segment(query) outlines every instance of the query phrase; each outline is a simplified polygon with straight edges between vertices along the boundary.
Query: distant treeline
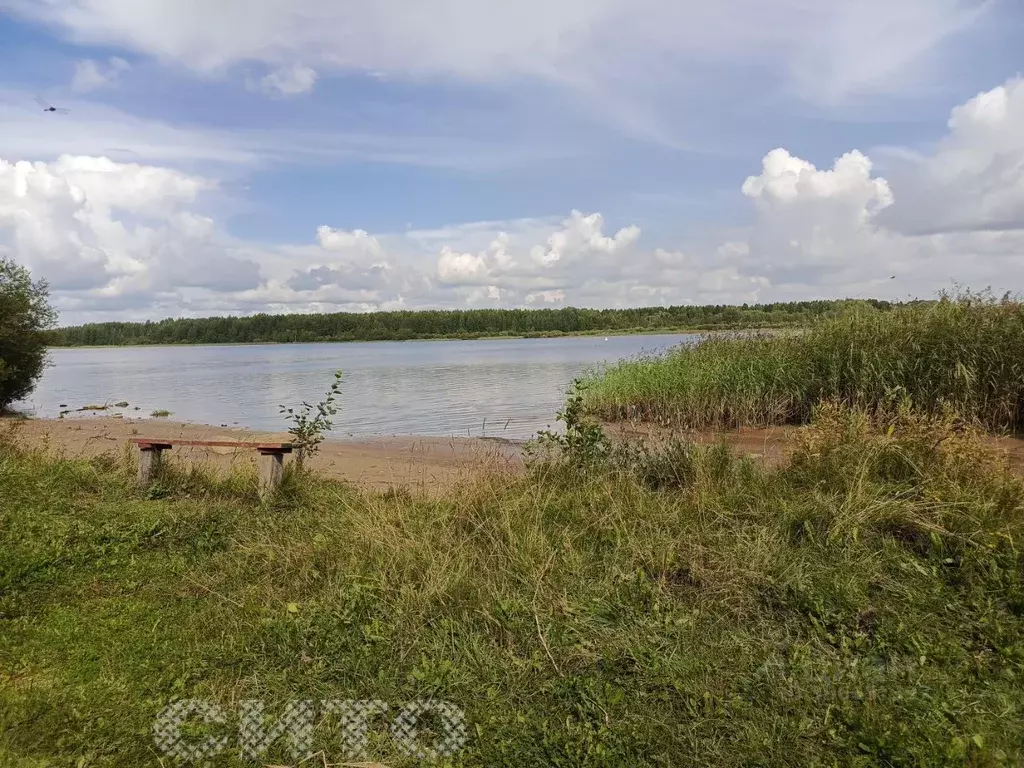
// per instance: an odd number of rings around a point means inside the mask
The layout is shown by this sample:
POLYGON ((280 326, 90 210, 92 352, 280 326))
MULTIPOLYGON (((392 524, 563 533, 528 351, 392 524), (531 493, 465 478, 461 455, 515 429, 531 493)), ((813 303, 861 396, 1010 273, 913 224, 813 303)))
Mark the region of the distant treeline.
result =
POLYGON ((138 322, 109 322, 57 329, 49 332, 49 343, 54 346, 240 343, 276 343, 430 339, 435 338, 475 338, 491 336, 547 336, 663 330, 700 330, 780 327, 804 324, 813 319, 837 315, 857 306, 889 311, 893 305, 879 300, 812 301, 735 306, 725 305, 654 307, 629 309, 498 309, 312 314, 259 314, 242 317, 219 317, 138 322))

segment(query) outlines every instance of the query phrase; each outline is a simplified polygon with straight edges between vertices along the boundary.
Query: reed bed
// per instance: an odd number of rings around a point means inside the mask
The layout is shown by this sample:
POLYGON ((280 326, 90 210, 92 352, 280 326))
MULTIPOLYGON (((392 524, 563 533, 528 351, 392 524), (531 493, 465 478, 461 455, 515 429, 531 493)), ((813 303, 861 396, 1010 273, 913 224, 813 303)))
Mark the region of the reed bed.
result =
POLYGON ((755 427, 806 423, 817 403, 829 399, 860 408, 877 408, 904 398, 931 414, 950 408, 995 430, 1018 430, 1024 427, 1024 308, 1017 299, 965 294, 926 304, 901 306, 884 313, 860 307, 844 315, 811 324, 803 332, 783 335, 745 334, 706 337, 698 345, 678 348, 663 356, 631 360, 591 374, 584 383, 587 411, 604 420, 635 420, 696 429, 755 427))

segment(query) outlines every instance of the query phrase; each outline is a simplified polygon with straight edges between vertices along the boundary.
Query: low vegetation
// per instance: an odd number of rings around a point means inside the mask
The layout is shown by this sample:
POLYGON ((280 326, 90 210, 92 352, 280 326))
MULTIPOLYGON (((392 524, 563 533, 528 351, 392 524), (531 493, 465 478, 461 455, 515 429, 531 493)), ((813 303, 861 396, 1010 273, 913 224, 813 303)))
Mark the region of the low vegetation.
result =
POLYGON ((396 707, 418 698, 450 702, 465 711, 468 738, 449 763, 468 766, 633 765, 1019 765, 1024 758, 1024 488, 965 421, 951 414, 920 415, 906 403, 885 415, 829 402, 816 407, 786 466, 770 469, 711 445, 614 446, 579 416, 580 401, 569 400, 564 431, 540 439, 526 475, 492 475, 438 497, 403 491, 374 494, 307 475, 289 479, 272 505, 257 502, 255 477, 218 480, 169 468, 146 495, 132 490, 130 461, 116 456, 89 462, 57 459, 0 444, 0 764, 16 766, 176 765, 152 740, 154 718, 169 702, 192 697, 220 703, 227 722, 193 725, 192 738, 223 737, 227 746, 206 765, 309 765, 376 760, 392 766, 414 765, 390 737, 386 720, 370 722, 367 754, 346 755, 337 718, 317 710, 309 754, 292 754, 288 736, 271 737, 258 761, 244 762, 238 748, 238 702, 259 698, 276 718, 289 700, 377 699, 396 707))
POLYGON ((857 407, 874 408, 907 396, 920 408, 935 414, 947 406, 996 430, 1024 427, 1024 308, 1016 299, 967 294, 928 304, 902 306, 883 312, 864 307, 813 323, 804 333, 711 337, 694 346, 677 349, 663 357, 632 360, 594 374, 587 383, 586 404, 590 412, 607 420, 630 419, 691 428, 709 428, 806 423, 818 402, 833 398, 857 407))
POLYGON ((892 306, 888 301, 847 301, 813 301, 742 306, 682 306, 600 310, 571 308, 555 309, 491 309, 443 311, 407 311, 360 313, 256 315, 245 317, 184 318, 142 323, 111 322, 56 329, 47 337, 52 346, 157 344, 326 342, 450 338, 476 338, 500 336, 546 336, 688 330, 779 327, 806 324, 810 319, 842 313, 861 305, 883 312, 892 306))

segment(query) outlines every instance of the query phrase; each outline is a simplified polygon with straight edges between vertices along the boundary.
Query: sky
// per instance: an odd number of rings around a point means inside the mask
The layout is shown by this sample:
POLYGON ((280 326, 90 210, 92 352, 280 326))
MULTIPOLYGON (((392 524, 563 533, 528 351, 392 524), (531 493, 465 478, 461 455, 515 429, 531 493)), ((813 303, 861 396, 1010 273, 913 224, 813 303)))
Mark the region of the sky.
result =
POLYGON ((1019 0, 356 0, 0 0, 0 251, 48 281, 62 324, 231 314, 515 307, 611 307, 769 302, 826 298, 924 298, 963 289, 1019 292, 1024 285, 1024 4, 1019 0))

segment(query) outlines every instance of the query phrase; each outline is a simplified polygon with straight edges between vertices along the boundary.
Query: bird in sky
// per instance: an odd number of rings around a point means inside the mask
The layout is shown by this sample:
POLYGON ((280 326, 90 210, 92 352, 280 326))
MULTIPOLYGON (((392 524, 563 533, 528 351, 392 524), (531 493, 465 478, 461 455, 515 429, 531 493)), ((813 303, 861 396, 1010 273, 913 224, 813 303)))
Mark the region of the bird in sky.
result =
POLYGON ((51 104, 40 96, 36 96, 35 99, 36 103, 41 107, 44 112, 66 114, 70 111, 68 109, 56 107, 51 104))

